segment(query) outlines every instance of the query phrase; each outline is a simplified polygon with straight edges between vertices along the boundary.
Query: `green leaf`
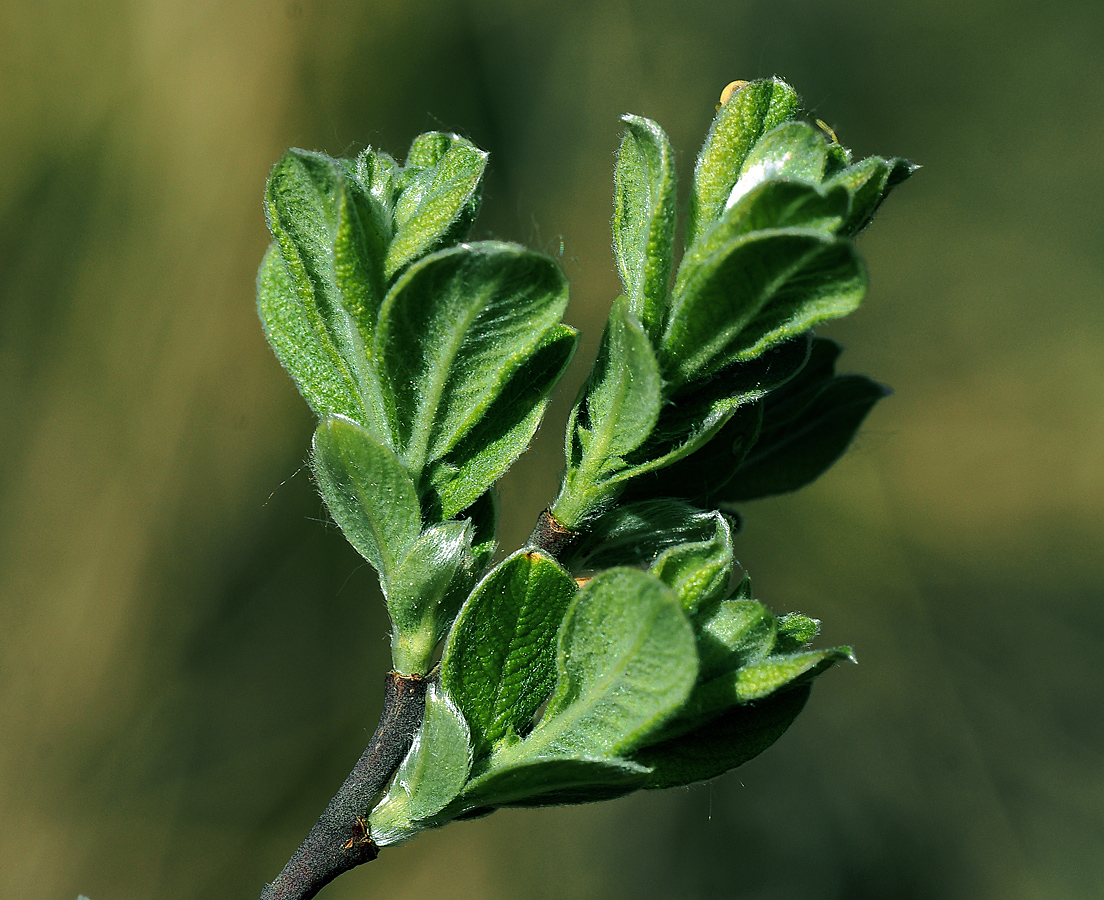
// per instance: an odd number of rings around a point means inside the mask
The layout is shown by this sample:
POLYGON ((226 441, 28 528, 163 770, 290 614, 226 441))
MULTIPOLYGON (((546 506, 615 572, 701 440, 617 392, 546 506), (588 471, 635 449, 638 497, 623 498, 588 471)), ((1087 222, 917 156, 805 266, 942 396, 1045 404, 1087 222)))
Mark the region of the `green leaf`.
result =
POLYGON ((818 635, 820 628, 819 620, 797 613, 789 613, 777 618, 777 634, 773 650, 774 654, 789 654, 794 653, 806 647, 818 635))
MULTIPOLYGON (((683 386, 681 393, 671 390, 671 401, 664 406, 659 419, 647 442, 628 456, 625 468, 615 476, 619 481, 636 480, 685 460, 691 466, 692 455, 712 442, 727 422, 745 406, 755 403, 768 392, 794 375, 806 361, 809 346, 807 338, 801 337, 772 347, 752 360, 734 364, 707 381, 683 386)), ((661 477, 656 481, 645 480, 641 485, 651 485, 655 493, 666 493, 666 481, 661 477)), ((734 465, 725 474, 729 477, 734 471, 734 465)))
POLYGON ((688 542, 709 541, 716 529, 714 514, 676 500, 652 499, 616 506, 593 521, 570 557, 571 567, 575 570, 598 570, 618 566, 647 566, 661 553, 671 547, 688 542))
POLYGON ((431 683, 427 691, 423 721, 407 755, 397 770, 387 794, 373 809, 369 818, 370 833, 374 843, 380 847, 394 844, 411 837, 425 826, 459 794, 465 785, 471 762, 467 727, 461 714, 437 685, 431 683))
POLYGON ((401 673, 425 674, 429 668, 434 649, 447 632, 471 587, 474 558, 472 552, 473 528, 470 521, 446 521, 430 528, 419 535, 384 587, 388 610, 393 623, 392 652, 393 666, 401 673))
POLYGON ((698 637, 698 648, 701 667, 700 679, 704 682, 726 673, 761 660, 771 652, 775 645, 777 626, 776 618, 761 604, 747 597, 738 596, 703 605, 694 621, 698 637))
POLYGON ((386 236, 388 246, 393 236, 393 215, 396 196, 398 189, 397 180, 400 174, 400 168, 390 155, 367 148, 353 160, 344 161, 347 177, 351 177, 375 202, 373 209, 379 212, 379 227, 386 236))
POLYGON ((673 291, 673 303, 676 310, 681 306, 694 277, 701 274, 699 270, 710 265, 716 254, 725 252, 727 246, 740 237, 759 231, 786 228, 802 228, 833 234, 841 228, 848 215, 851 201, 846 187, 837 184, 827 188, 814 184, 790 181, 769 181, 753 186, 732 205, 726 209, 723 215, 706 235, 687 251, 680 265, 673 291))
MULTIPOLYGON (((440 507, 439 515, 444 518, 451 517, 472 502, 504 473, 526 448, 542 418, 549 393, 564 372, 576 348, 577 334, 574 329, 560 325, 548 330, 528 357, 518 366, 484 415, 444 457, 430 464, 427 473, 428 490, 440 507)), ((434 500, 428 500, 427 506, 432 507, 434 500)))
POLYGON ((567 437, 568 470, 560 496, 552 508, 553 516, 566 527, 574 528, 607 500, 607 494, 601 490, 602 482, 610 480, 624 465, 621 458, 641 445, 649 436, 659 416, 662 398, 662 381, 652 346, 644 330, 629 309, 627 300, 623 295, 614 302, 590 378, 568 424, 567 437))
POLYGON ((388 251, 384 266, 386 277, 391 279, 406 266, 452 239, 461 239, 473 220, 479 204, 479 188, 488 155, 460 136, 429 133, 416 139, 411 149, 405 183, 395 206, 395 235, 388 251))
POLYGON ((691 247, 721 214, 746 159, 763 134, 795 115, 799 106, 799 97, 789 85, 777 79, 753 81, 742 88, 718 111, 696 163, 687 224, 687 246, 691 247))
MULTIPOLYGON (((296 301, 316 336, 307 346, 326 349, 331 359, 328 368, 342 370, 345 376, 333 389, 346 391, 350 398, 337 409, 314 404, 326 395, 305 395, 320 416, 348 412, 349 404, 357 404, 357 414, 351 416, 387 442, 378 385, 361 328, 366 325, 365 316, 378 300, 371 300, 371 263, 365 260, 368 249, 355 257, 348 241, 368 237, 366 226, 355 213, 356 203, 348 198, 345 177, 336 161, 322 154, 289 149, 275 166, 266 186, 266 215, 296 301), (340 285, 336 263, 340 264, 341 284, 353 292, 347 309, 340 285), (335 259, 335 242, 343 248, 341 260, 335 259), (345 234, 341 234, 341 209, 345 211, 345 234)), ((311 385, 317 364, 316 353, 305 359, 294 351, 280 358, 298 381, 311 385)), ((261 314, 270 332, 282 320, 269 303, 261 303, 261 314)))
POLYGON ((653 577, 634 569, 612 569, 589 581, 569 608, 560 633, 557 661, 558 683, 540 722, 527 739, 493 756, 491 766, 548 756, 573 756, 613 758, 634 750, 681 708, 696 681, 698 666, 693 631, 673 592, 653 577))
POLYGON ((467 808, 476 809, 484 807, 561 805, 611 799, 642 787, 650 771, 647 767, 626 760, 569 756, 546 756, 496 766, 469 784, 462 798, 467 808))
POLYGON ((477 757, 490 752, 498 745, 511 743, 530 731, 534 714, 550 694, 556 679, 555 659, 556 637, 568 605, 578 589, 574 579, 554 561, 538 553, 519 551, 491 571, 468 597, 452 629, 441 662, 442 685, 463 712, 471 730, 473 748, 477 757))
POLYGON ((470 518, 473 526, 473 537, 472 550, 474 561, 472 572, 482 573, 497 547, 496 534, 498 515, 498 505, 496 496, 492 488, 459 513, 455 518, 470 518))
POLYGON ((892 189, 912 175, 920 167, 901 158, 887 160, 880 157, 869 157, 835 175, 827 184, 844 186, 851 195, 851 209, 842 230, 844 234, 855 235, 868 225, 877 209, 892 189))
MULTIPOLYGON (((717 678, 702 687, 708 687, 716 682, 727 682, 731 687, 734 701, 744 703, 760 699, 786 686, 809 680, 825 671, 836 663, 845 660, 855 661, 850 647, 838 647, 824 650, 802 652, 778 656, 771 656, 759 662, 742 667, 729 675, 717 678)), ((717 684, 715 689, 719 692, 721 685, 717 684)))
POLYGON ((655 561, 649 571, 674 591, 685 611, 692 616, 699 607, 721 599, 728 591, 734 567, 732 528, 727 518, 719 513, 713 513, 714 533, 709 540, 684 543, 668 548, 655 561))
POLYGON ((732 706, 763 699, 780 690, 809 681, 840 661, 854 658, 850 647, 841 647, 824 650, 808 651, 779 656, 771 656, 714 677, 697 685, 676 719, 669 723, 663 734, 664 739, 671 734, 687 732, 722 714, 732 706))
POLYGON ((639 446, 648 437, 658 417, 661 400, 662 384, 648 337, 629 309, 624 296, 614 302, 585 397, 585 417, 581 415, 578 424, 588 432, 584 443, 584 458, 596 460, 601 472, 617 466, 616 460, 639 446))
POLYGON ((865 418, 876 403, 888 395, 887 389, 864 376, 850 375, 830 378, 792 399, 787 405, 798 408, 791 418, 783 405, 776 420, 765 412, 764 426, 757 441, 743 461, 735 476, 714 495, 715 502, 736 503, 797 490, 818 478, 843 455, 865 418))
POLYGON ((789 228, 754 232, 726 243, 689 275, 678 293, 660 353, 665 377, 676 385, 703 380, 733 363, 754 358, 773 345, 800 334, 819 322, 845 315, 857 308, 866 288, 866 276, 851 243, 810 229, 789 228))
POLYGON ((689 733, 643 748, 633 758, 653 770, 644 787, 655 789, 679 786, 713 778, 742 764, 764 751, 784 733, 804 707, 811 688, 809 684, 775 694, 757 703, 735 707, 720 717, 689 733))
POLYGON ((487 242, 442 250, 414 264, 393 287, 381 311, 376 347, 390 401, 397 443, 407 467, 420 472, 426 464, 445 456, 481 419, 508 386, 514 373, 533 355, 547 346, 548 331, 560 335, 558 324, 567 302, 567 285, 562 273, 551 259, 510 244, 487 242))
POLYGON ((395 454, 376 440, 365 428, 347 419, 329 417, 320 424, 314 435, 312 461, 315 478, 333 517, 351 543, 376 569, 386 590, 399 563, 417 539, 421 529, 421 513, 414 484, 395 454))
POLYGON ((664 327, 669 283, 672 267, 676 193, 676 178, 673 155, 667 136, 657 124, 645 118, 625 114, 622 118, 627 127, 619 150, 616 167, 613 230, 615 256, 630 308, 652 340, 657 340, 664 327))
POLYGON ((804 122, 787 122, 765 134, 744 161, 737 179, 725 203, 725 210, 731 209, 740 199, 765 182, 783 180, 819 183, 823 178, 827 157, 827 145, 823 135, 819 130, 804 122))
POLYGON ((266 337, 280 361, 317 416, 340 415, 356 420, 363 420, 365 415, 354 377, 326 334, 312 304, 301 300, 290 279, 278 246, 274 243, 267 251, 260 266, 257 280, 258 310, 266 337))
POLYGON ((358 186, 349 185, 346 178, 346 189, 339 194, 337 206, 337 223, 333 246, 333 265, 335 282, 345 309, 352 318, 360 334, 360 348, 369 355, 372 351, 379 308, 386 292, 382 266, 390 235, 385 221, 386 215, 375 198, 358 186))

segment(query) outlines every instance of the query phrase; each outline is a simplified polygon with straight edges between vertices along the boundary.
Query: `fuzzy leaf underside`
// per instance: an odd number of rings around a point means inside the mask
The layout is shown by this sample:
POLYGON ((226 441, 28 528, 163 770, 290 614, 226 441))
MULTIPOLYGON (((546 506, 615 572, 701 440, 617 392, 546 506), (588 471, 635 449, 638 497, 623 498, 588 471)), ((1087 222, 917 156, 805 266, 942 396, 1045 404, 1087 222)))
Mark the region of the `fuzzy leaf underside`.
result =
POLYGON ((800 419, 787 428, 761 434, 759 440, 742 462, 734 477, 714 495, 714 502, 736 503, 794 491, 811 483, 829 469, 844 453, 868 414, 877 402, 887 396, 886 389, 865 376, 836 376, 826 385, 800 419))
POLYGON ((331 514, 350 542, 377 570, 386 590, 397 566, 417 539, 421 529, 421 512, 414 484, 402 464, 392 451, 378 442, 367 429, 348 419, 331 417, 324 420, 316 430, 313 443, 312 464, 317 483, 331 514))
POLYGON ((781 737, 804 707, 811 689, 808 684, 776 694, 758 703, 735 707, 711 722, 687 734, 646 747, 634 756, 634 760, 652 770, 644 787, 657 789, 680 786, 717 777, 758 755, 781 737))
POLYGON ((499 765, 469 784, 461 799, 471 809, 506 806, 521 806, 526 807, 589 802, 615 798, 642 787, 650 773, 649 768, 624 759, 593 758, 575 755, 565 756, 550 755, 499 765))

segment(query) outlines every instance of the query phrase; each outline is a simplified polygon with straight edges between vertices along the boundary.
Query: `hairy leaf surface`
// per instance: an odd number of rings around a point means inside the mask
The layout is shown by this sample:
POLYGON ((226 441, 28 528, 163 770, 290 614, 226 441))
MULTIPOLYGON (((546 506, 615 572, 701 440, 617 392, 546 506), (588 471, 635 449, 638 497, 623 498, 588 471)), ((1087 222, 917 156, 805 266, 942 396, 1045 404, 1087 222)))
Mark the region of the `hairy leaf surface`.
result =
POLYGON ((474 218, 479 202, 479 188, 488 155, 460 136, 429 133, 416 138, 407 161, 406 180, 395 206, 395 234, 384 263, 386 278, 391 279, 406 266, 451 239, 461 239, 474 218))
POLYGON ((415 487, 402 464, 392 451, 377 441, 365 428, 347 419, 329 417, 320 424, 314 435, 312 461, 316 481, 333 517, 351 543, 377 569, 386 590, 399 563, 417 539, 421 529, 421 512, 415 487))
POLYGON ((626 129, 617 157, 613 222, 614 252, 630 308, 652 340, 657 340, 664 327, 669 283, 672 267, 676 193, 676 178, 673 154, 667 137, 657 123, 642 117, 627 115, 622 117, 626 129))
POLYGON ((417 262, 396 282, 381 311, 377 347, 398 445, 405 463, 413 471, 421 471, 426 464, 443 457, 476 426, 509 384, 514 372, 546 344, 546 333, 557 328, 567 302, 567 284, 559 268, 547 257, 510 244, 487 242, 442 250, 417 262))
POLYGON ((539 725, 527 739, 496 756, 495 763, 514 762, 539 756, 564 755, 610 758, 626 754, 643 741, 679 709, 693 687, 698 670, 693 631, 674 594, 656 578, 632 569, 612 569, 597 576, 582 589, 569 609, 560 634, 557 662, 558 682, 539 725))
POLYGON ((795 115, 799 107, 799 97, 789 85, 777 79, 752 81, 741 89, 717 112, 696 164, 687 224, 687 246, 691 247, 721 214, 746 159, 755 145, 765 133, 795 115))
POLYGON ((566 609, 578 588, 573 578, 556 562, 538 553, 519 551, 492 570, 468 597, 453 627, 441 661, 441 683, 463 712, 471 730, 473 748, 477 756, 490 752, 497 744, 510 743, 529 732, 535 711, 548 698, 555 682, 556 637, 566 609))

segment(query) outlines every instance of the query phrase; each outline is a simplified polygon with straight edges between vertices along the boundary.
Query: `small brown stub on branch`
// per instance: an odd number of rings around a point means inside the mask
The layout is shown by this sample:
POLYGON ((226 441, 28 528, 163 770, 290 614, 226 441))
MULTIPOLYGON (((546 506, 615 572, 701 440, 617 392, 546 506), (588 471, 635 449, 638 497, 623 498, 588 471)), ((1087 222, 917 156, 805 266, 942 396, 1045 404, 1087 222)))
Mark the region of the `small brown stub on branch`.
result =
POLYGON ((353 827, 354 833, 344 845, 342 849, 347 851, 358 845, 362 845, 370 842, 368 823, 361 816, 357 816, 355 825, 353 827))
POLYGON ((564 526, 546 509, 539 516, 535 527, 529 538, 529 546, 559 561, 581 536, 579 532, 564 526))

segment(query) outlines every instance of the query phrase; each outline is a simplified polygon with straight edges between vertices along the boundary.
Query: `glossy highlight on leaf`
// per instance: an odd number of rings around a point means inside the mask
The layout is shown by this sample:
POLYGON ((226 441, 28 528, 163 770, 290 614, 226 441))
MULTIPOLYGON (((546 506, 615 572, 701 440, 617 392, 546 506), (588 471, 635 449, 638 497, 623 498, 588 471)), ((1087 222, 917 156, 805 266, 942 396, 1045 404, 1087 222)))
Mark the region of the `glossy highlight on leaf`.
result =
POLYGON ((803 122, 788 122, 770 131, 758 142, 741 167, 740 173, 725 203, 725 210, 730 209, 744 196, 760 184, 781 181, 787 182, 800 181, 817 184, 822 180, 827 162, 827 146, 822 132, 803 122))
POLYGON ((471 763, 468 729, 462 715, 439 687, 431 684, 426 695, 425 712, 422 725, 408 753, 396 773, 388 793, 374 808, 369 819, 370 835, 374 843, 380 847, 399 842, 413 836, 454 799, 465 786, 471 763))
POLYGON ((800 102, 795 91, 786 83, 776 79, 752 81, 740 89, 718 111, 696 164, 687 223, 687 246, 691 247, 721 213, 748 155, 763 134, 797 114, 800 102))

